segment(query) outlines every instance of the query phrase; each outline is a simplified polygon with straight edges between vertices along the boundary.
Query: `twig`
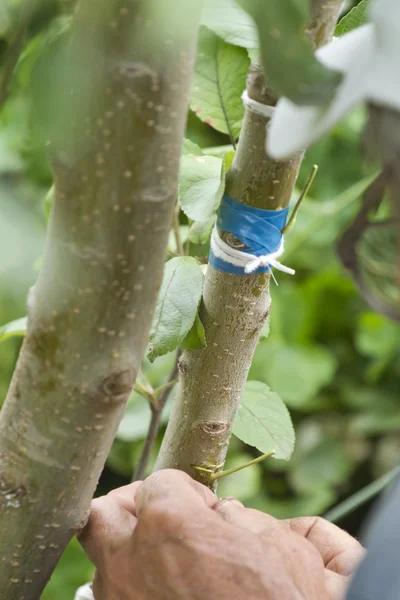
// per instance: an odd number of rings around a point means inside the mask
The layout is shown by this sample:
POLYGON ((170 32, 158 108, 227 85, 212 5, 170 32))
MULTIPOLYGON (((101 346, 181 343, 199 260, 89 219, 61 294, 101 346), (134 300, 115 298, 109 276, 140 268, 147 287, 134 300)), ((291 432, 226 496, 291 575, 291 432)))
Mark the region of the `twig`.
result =
POLYGON ((176 247, 178 255, 183 256, 184 254, 184 250, 180 233, 180 225, 179 220, 180 206, 178 201, 174 212, 173 223, 173 229, 176 243, 176 247))
POLYGON ((318 166, 314 165, 304 187, 296 204, 293 211, 289 221, 286 225, 282 230, 282 234, 286 234, 292 230, 295 224, 299 210, 303 200, 307 195, 309 191, 316 176, 318 170, 318 166))
POLYGON ((384 169, 371 184, 364 194, 361 208, 354 221, 342 236, 337 245, 337 250, 340 258, 344 266, 354 274, 358 276, 359 270, 356 248, 357 244, 365 231, 369 223, 369 216, 370 212, 378 207, 382 200, 387 182, 389 178, 389 173, 384 169))
POLYGON ((273 450, 241 465, 232 468, 227 470, 218 472, 211 475, 211 482, 221 478, 237 472, 244 469, 259 463, 273 456, 277 451, 273 450))
POLYGON ((162 414, 171 392, 172 387, 176 383, 178 374, 178 364, 180 356, 180 352, 178 351, 174 366, 169 376, 168 381, 165 385, 158 389, 160 393, 156 405, 153 401, 150 405, 151 411, 151 419, 148 431, 138 464, 135 471, 132 481, 137 481, 143 479, 145 474, 152 450, 160 428, 162 414))
POLYGON ((171 389, 177 382, 178 384, 178 377, 174 379, 170 380, 165 384, 154 389, 154 394, 156 397, 156 402, 157 406, 159 405, 158 396, 164 392, 171 389))

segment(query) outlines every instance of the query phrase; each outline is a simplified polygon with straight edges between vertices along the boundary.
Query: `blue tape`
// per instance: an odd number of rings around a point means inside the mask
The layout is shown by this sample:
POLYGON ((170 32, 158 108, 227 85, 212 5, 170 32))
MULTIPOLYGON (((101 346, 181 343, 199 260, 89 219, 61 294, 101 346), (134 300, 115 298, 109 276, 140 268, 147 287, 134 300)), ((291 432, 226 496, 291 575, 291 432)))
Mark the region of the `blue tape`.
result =
MULTIPOLYGON (((250 255, 259 256, 271 254, 279 249, 283 237, 281 231, 286 224, 289 207, 279 210, 266 210, 252 207, 241 203, 225 195, 222 200, 217 219, 217 226, 219 231, 225 231, 230 233, 248 247, 240 251, 250 255)), ((244 268, 233 265, 215 256, 211 249, 210 253, 209 262, 216 270, 233 274, 245 274, 244 268)), ((254 272, 257 273, 269 272, 270 267, 261 267, 254 272)))

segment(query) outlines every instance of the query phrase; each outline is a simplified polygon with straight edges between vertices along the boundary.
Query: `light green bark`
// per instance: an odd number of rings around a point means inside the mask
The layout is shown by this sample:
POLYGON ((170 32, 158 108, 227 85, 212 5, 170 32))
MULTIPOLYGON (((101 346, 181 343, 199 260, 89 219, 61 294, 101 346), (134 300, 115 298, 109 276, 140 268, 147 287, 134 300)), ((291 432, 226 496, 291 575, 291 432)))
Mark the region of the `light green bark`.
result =
POLYGON ((0 594, 2 600, 37 600, 70 538, 85 522, 92 497, 144 354, 162 273, 177 188, 180 150, 185 124, 201 0, 178 0, 166 11, 164 0, 82 0, 75 16, 66 70, 62 70, 59 115, 50 145, 55 177, 55 196, 41 272, 28 300, 28 329, 12 382, 0 419, 0 594))
MULTIPOLYGON (((270 312, 269 276, 265 274, 238 276, 219 272, 208 266, 200 315, 206 331, 207 348, 200 351, 185 351, 180 362, 180 376, 174 407, 156 466, 157 469, 169 467, 182 469, 201 482, 214 487, 207 474, 193 467, 219 466, 224 462, 240 399, 260 333, 270 312)), ((270 160, 265 151, 268 119, 247 111, 234 161, 228 174, 226 191, 230 196, 243 203, 266 209, 286 208, 290 200, 299 171, 302 154, 285 163, 270 160)), ((318 44, 326 43, 333 32, 341 4, 338 0, 314 1, 310 30, 318 44)), ((265 84, 261 68, 253 64, 248 75, 247 88, 249 97, 266 104, 275 104, 276 100, 265 84)))

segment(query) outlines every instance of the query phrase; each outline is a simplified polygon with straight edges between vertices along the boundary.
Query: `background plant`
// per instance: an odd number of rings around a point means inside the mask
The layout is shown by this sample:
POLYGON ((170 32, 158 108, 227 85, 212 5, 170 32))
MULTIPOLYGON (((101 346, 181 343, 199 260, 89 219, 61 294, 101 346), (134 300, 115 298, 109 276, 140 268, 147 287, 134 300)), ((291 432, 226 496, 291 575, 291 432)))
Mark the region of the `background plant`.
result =
MULTIPOLYGON (((219 494, 235 494, 247 504, 279 516, 320 514, 398 463, 400 416, 396 394, 400 372, 400 327, 372 312, 362 299, 335 256, 334 243, 357 211, 361 196, 376 171, 365 166, 359 138, 366 118, 363 109, 358 109, 306 155, 298 183, 300 189, 314 163, 319 163, 319 173, 308 199, 304 201, 295 229, 288 235, 285 261, 297 269, 296 279, 279 276, 279 286, 271 289, 274 305, 272 320, 257 348, 248 379, 262 383, 248 385, 245 398, 269 393, 266 385, 288 405, 298 435, 292 461, 277 460, 254 466, 220 482, 219 494)), ((98 489, 99 494, 128 481, 138 463, 150 419, 173 370, 177 347, 202 347, 205 343, 197 313, 203 275, 201 265, 207 257, 209 236, 223 188, 225 174, 230 165, 244 112, 240 99, 254 46, 255 33, 246 24, 238 31, 226 30, 226 20, 208 22, 206 12, 203 18, 207 29, 202 29, 181 166, 180 210, 171 233, 165 282, 176 280, 187 284, 186 303, 177 315, 168 311, 165 328, 153 327, 148 354, 140 377, 121 424, 98 489), (204 87, 204 80, 211 82, 209 89, 204 87)), ((35 127, 36 109, 32 83, 36 67, 46 54, 51 54, 60 33, 68 24, 69 2, 43 4, 31 24, 27 39, 28 43, 17 68, 8 101, 1 114, 0 147, 2 231, 0 261, 1 288, 0 299, 1 323, 9 323, 24 316, 26 291, 33 282, 42 251, 47 203, 43 212, 43 200, 52 183, 44 141, 35 127)), ((75 542, 71 543, 45 593, 43 598, 71 599, 77 586, 89 579, 91 569, 75 542)), ((20 322, 2 329, 0 351, 0 384, 5 396, 19 347, 18 334, 25 326, 20 322)), ((259 455, 259 451, 234 438, 229 449, 227 469, 259 455)), ((355 533, 363 515, 357 512, 347 524, 355 533)), ((152 468, 160 443, 158 436, 146 472, 152 468)), ((165 425, 173 392, 161 419, 165 425)), ((5 26, 3 47, 11 43, 5 26)))

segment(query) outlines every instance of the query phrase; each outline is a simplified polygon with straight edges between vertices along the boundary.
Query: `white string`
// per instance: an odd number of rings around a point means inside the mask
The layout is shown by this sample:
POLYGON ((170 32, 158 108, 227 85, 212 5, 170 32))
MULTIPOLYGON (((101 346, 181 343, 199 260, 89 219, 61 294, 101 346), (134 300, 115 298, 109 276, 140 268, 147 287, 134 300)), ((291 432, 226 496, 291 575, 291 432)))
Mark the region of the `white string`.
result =
POLYGON ((248 96, 247 90, 245 90, 242 95, 242 100, 245 107, 252 112, 260 116, 268 118, 272 118, 275 110, 275 106, 266 105, 257 101, 253 99, 248 96))
POLYGON ((75 598, 74 600, 94 600, 94 598, 92 588, 92 584, 86 584, 86 585, 79 588, 76 593, 75 598))
POLYGON ((283 236, 279 249, 275 252, 268 255, 258 256, 252 255, 233 248, 223 241, 220 236, 217 227, 215 226, 212 233, 211 240, 211 248, 214 255, 218 258, 237 267, 243 268, 246 274, 253 273, 261 267, 273 267, 283 272, 293 275, 296 274, 294 270, 283 265, 276 259, 283 255, 284 251, 284 243, 283 236))

